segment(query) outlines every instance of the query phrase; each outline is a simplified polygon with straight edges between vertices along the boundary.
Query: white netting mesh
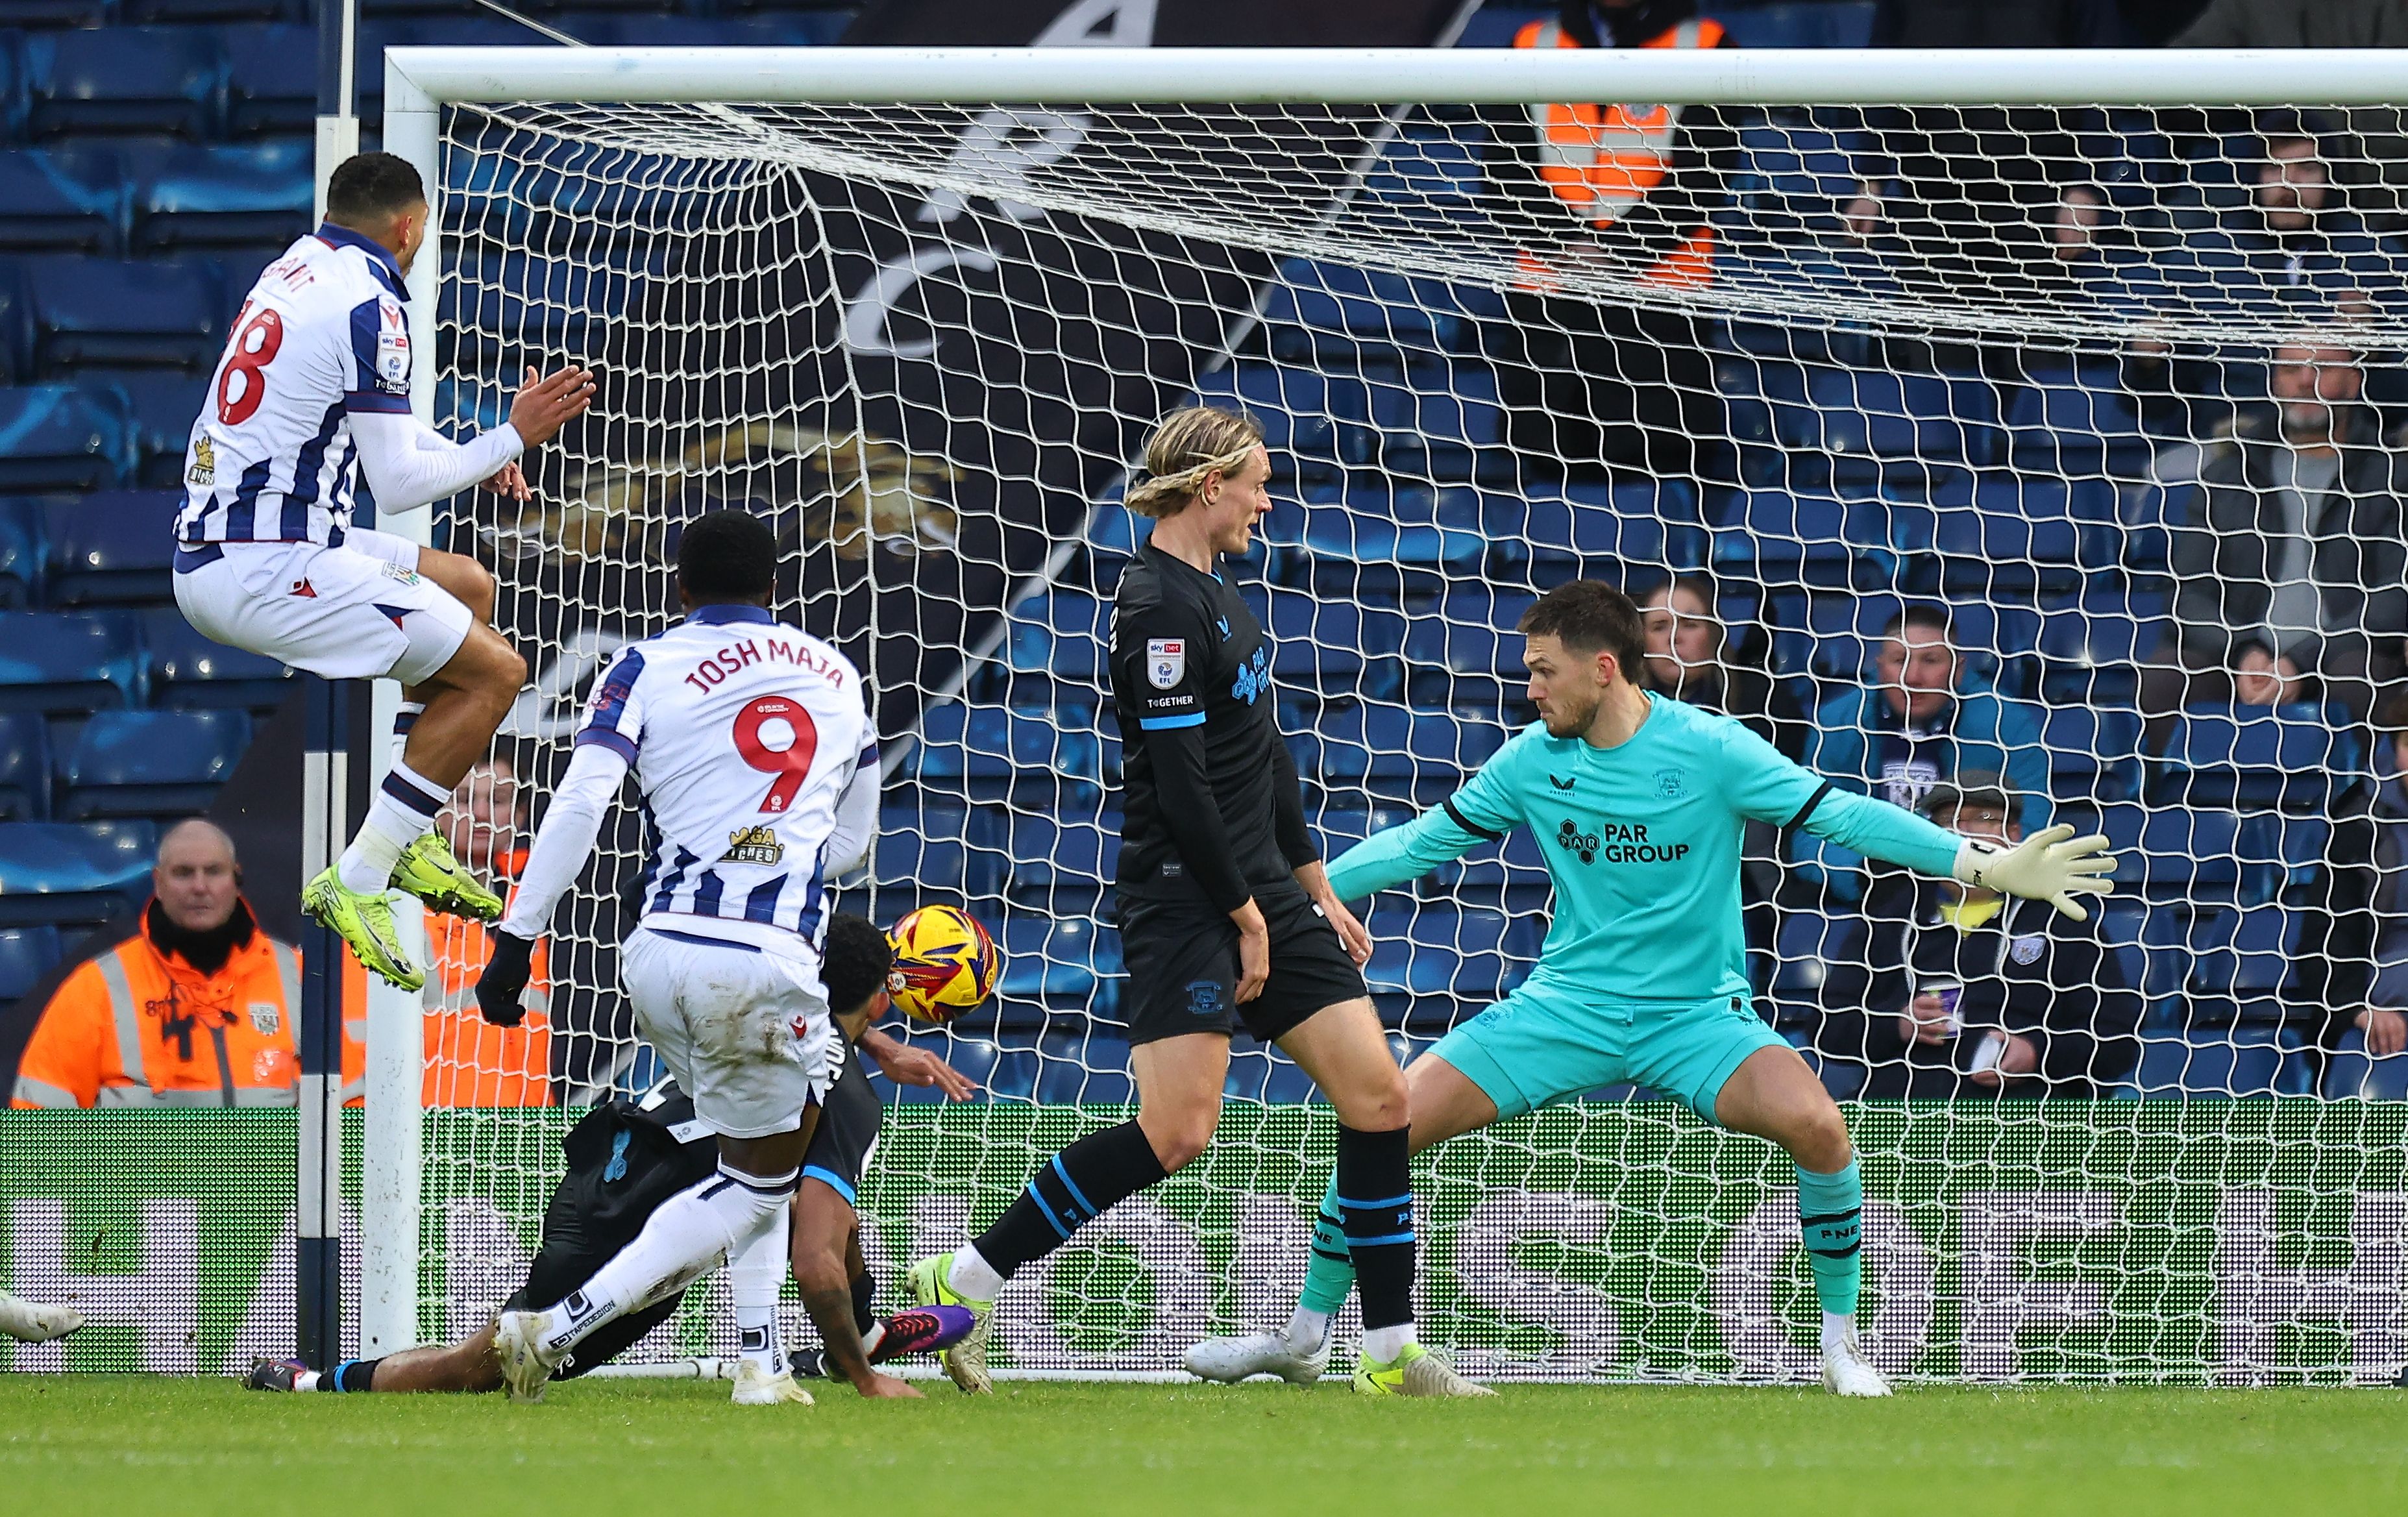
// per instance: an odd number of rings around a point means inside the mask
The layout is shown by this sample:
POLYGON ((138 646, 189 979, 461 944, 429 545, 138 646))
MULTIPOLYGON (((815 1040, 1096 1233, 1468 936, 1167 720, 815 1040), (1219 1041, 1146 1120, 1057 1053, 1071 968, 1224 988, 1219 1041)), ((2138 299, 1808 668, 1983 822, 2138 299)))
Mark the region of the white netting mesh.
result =
MULTIPOLYGON (((2391 990, 2392 742, 2379 721, 2408 626, 2401 540, 2402 255, 2367 125, 2303 111, 1621 107, 1591 122, 1499 107, 619 107, 553 103, 446 114, 440 421, 490 425, 520 365, 574 358, 603 372, 601 413, 540 460, 538 513, 455 502, 450 540, 500 563, 504 623, 538 672, 505 737, 537 794, 564 760, 579 697, 609 651, 673 616, 665 566, 680 522, 711 504, 747 504, 781 529, 780 611, 840 639, 878 682, 893 771, 875 870, 847 898, 885 923, 920 900, 968 900, 1008 953, 1000 1004, 942 1041, 992 1095, 967 1112, 901 1106, 865 1202, 881 1274, 990 1215, 1093 1106, 1129 1099, 1111 893, 1120 742, 1100 663, 1112 587, 1144 529, 1112 501, 1144 428, 1189 395, 1249 408, 1270 434, 1279 503, 1241 574, 1275 644, 1273 683, 1328 851, 1438 800, 1525 719, 1515 620, 1537 592, 1585 574, 1669 604, 1656 682, 1731 709, 1838 782, 1914 802, 1937 780, 2000 770, 2006 821, 2096 823, 2123 853, 2118 899, 2092 932, 1942 917, 1940 899, 1804 839, 1752 836, 1746 889, 1760 1006, 1844 1095, 1938 1102, 1859 1109, 1881 1357, 1896 1372, 2182 1379, 2388 1372, 2401 1356, 2399 1108, 2314 1105, 2314 1094, 2399 1094, 2402 1059, 2365 1057, 2391 990), (1916 1038, 1914 990, 1963 982, 1965 1035, 1916 1038), (2014 1104, 1976 1066, 2003 1057, 2014 1104)), ((1777 1166, 1662 1103, 1620 1090, 1453 1147, 1428 1186, 1426 1331, 1498 1374, 1788 1377, 1804 1371, 1812 1300, 1777 1166)), ((1330 1140, 1295 1068, 1241 1048, 1213 1158, 1014 1283, 1001 1335, 1013 1363, 1082 1371, 1168 1368, 1189 1336, 1284 1313, 1330 1140)), ((1524 833, 1373 908, 1372 989, 1403 1052, 1421 1048, 1526 973, 1547 921, 1542 854, 1581 842, 1524 833)), ((431 1118, 423 1326, 465 1326, 512 1283, 556 1162, 554 1115, 431 1118)), ((644 1074, 614 970, 646 840, 624 816, 550 943, 552 1085, 574 1103, 644 1074)), ((710 1317, 692 1313, 644 1352, 726 1351, 710 1317)))

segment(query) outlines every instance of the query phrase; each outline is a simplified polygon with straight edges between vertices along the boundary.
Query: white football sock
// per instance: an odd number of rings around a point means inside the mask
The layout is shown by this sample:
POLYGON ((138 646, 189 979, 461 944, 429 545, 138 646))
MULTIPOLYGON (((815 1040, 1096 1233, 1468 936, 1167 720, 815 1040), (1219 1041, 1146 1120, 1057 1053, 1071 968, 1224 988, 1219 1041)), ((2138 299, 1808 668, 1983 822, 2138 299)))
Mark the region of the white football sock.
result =
POLYGON ((967 1244, 953 1254, 947 1273, 947 1284, 959 1295, 973 1300, 991 1302, 996 1298, 1004 1280, 982 1256, 974 1244, 967 1244))
POLYGON ((1312 1309, 1299 1305, 1295 1310, 1284 1335, 1287 1346, 1293 1351, 1307 1354, 1316 1352, 1326 1339, 1331 1324, 1331 1314, 1312 1309))
POLYGON ((402 852, 428 830, 450 794, 397 762, 380 784, 361 827, 338 861, 337 875, 344 887, 361 894, 380 894, 387 890, 402 852))
POLYGON ((616 1317, 659 1299, 701 1275, 721 1259, 737 1257, 782 1213, 799 1180, 799 1169, 774 1178, 733 1174, 723 1165, 719 1173, 673 1196, 652 1214, 637 1238, 606 1263, 581 1289, 571 1293, 555 1310, 552 1329, 542 1341, 545 1352, 559 1355, 616 1317))
POLYGON ((739 1353, 771 1378, 788 1371, 778 1333, 777 1306, 787 1269, 791 1207, 781 1207, 779 1215, 728 1266, 731 1309, 739 1337, 739 1353))
POLYGON ((1415 1341, 1414 1324, 1408 1323, 1365 1331, 1362 1347, 1366 1356, 1384 1364, 1394 1364, 1404 1348, 1415 1341))
POLYGON ((1827 1352, 1835 1350, 1843 1344, 1856 1326, 1853 1315, 1825 1311, 1822 1315, 1821 1344, 1827 1352))

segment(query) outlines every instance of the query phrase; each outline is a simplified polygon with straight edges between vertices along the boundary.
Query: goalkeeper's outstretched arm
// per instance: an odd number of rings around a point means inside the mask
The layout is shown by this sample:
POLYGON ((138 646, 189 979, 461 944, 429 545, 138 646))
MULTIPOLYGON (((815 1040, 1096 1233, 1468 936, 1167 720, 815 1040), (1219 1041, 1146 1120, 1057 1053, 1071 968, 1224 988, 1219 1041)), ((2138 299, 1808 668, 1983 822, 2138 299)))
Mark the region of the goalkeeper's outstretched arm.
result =
POLYGON ((1789 820, 1808 833, 1869 856, 2014 896, 2046 900, 2075 921, 2086 921, 2089 912, 2075 896, 2109 894, 2114 863, 2103 836, 2075 837, 2072 826, 2060 824, 2045 828, 2009 849, 1960 837, 1886 801, 1833 788, 1825 782, 1807 804, 1801 817, 1789 820))
POLYGON ((1327 877, 1332 892, 1340 901, 1354 901, 1409 881, 1484 842, 1498 839, 1502 831, 1489 830, 1470 821, 1452 799, 1401 825, 1384 830, 1346 851, 1327 866, 1327 877))

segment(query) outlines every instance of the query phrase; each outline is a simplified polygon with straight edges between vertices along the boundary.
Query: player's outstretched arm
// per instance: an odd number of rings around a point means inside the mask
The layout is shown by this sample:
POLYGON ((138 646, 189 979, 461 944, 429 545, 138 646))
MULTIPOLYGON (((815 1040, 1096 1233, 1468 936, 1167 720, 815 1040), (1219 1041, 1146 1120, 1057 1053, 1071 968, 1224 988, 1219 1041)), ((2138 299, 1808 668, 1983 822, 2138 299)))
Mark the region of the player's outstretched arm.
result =
POLYGON ((590 405, 594 383, 586 371, 572 367, 539 379, 533 368, 526 369, 526 383, 513 402, 509 422, 463 443, 453 443, 405 410, 381 408, 390 401, 376 396, 378 408, 352 408, 350 419, 363 470, 382 509, 406 509, 444 498, 479 482, 491 482, 504 494, 524 500, 527 489, 515 463, 525 450, 540 446, 590 405))
POLYGON ((556 791, 531 848, 509 909, 492 935, 493 953, 476 987, 479 1004, 486 1022, 504 1026, 517 1026, 525 1013, 521 998, 529 978, 533 945, 547 931, 556 901, 575 880, 594 849, 603 819, 618 794, 629 766, 624 754, 599 743, 580 743, 556 791))
POLYGON ((2071 825, 2048 827, 2009 849, 1958 836, 1885 800, 1829 789, 1822 793, 1800 825, 1807 832, 1871 857, 2023 898, 2045 900, 2076 921, 2087 921, 2088 911, 2075 896, 2110 894, 2114 862, 2104 836, 2075 837, 2071 825))
POLYGON ((1484 842, 1499 838, 1503 832, 1482 826, 1466 815, 1456 800, 1452 799, 1407 823, 1380 832, 1346 851, 1326 866, 1331 893, 1341 901, 1356 901, 1406 883, 1484 842))

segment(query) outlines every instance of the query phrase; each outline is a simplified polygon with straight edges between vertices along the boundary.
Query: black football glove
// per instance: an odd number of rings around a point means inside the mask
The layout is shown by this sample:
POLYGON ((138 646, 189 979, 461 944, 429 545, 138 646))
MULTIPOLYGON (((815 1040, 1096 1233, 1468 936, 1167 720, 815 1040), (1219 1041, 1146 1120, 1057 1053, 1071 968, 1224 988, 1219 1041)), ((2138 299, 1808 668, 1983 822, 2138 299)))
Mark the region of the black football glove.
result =
POLYGON ((484 1020, 496 1026, 516 1027, 523 1022, 525 1012, 522 998, 529 980, 533 942, 497 930, 492 933, 492 955, 477 984, 477 997, 484 1020))

